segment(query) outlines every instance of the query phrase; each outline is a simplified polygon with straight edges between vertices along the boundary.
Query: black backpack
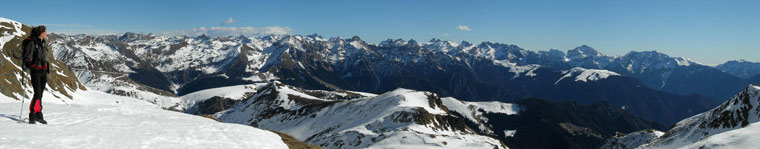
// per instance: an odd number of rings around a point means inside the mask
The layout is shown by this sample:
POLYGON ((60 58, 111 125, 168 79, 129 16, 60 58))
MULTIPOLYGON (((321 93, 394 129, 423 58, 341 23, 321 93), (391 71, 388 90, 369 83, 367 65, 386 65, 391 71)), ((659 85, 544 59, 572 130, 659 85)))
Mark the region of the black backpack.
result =
POLYGON ((21 61, 23 66, 21 67, 28 69, 31 64, 31 62, 29 61, 32 57, 32 53, 30 53, 32 49, 30 49, 32 45, 33 44, 34 44, 31 38, 26 38, 22 43, 21 52, 22 50, 22 55, 18 57, 21 61))

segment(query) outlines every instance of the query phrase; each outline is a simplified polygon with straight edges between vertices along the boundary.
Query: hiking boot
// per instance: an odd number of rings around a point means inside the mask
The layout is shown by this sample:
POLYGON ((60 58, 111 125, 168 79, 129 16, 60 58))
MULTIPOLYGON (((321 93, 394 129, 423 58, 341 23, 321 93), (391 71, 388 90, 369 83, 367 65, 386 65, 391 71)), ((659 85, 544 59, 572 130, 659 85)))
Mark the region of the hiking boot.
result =
POLYGON ((44 120, 42 112, 37 112, 37 116, 36 121, 43 124, 47 124, 48 123, 44 120))
POLYGON ((36 120, 37 122, 36 116, 37 118, 36 114, 30 113, 29 114, 29 119, 28 117, 29 123, 30 124, 35 124, 36 120))

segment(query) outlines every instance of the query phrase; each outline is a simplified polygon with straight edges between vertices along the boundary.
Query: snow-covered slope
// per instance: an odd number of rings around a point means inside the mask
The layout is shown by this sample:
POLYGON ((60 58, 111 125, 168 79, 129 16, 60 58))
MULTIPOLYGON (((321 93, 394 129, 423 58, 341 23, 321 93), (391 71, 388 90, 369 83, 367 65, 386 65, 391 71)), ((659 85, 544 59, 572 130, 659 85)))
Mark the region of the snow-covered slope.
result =
POLYGON ((756 148, 760 146, 760 141, 757 141, 760 134, 760 123, 753 123, 743 128, 732 130, 720 133, 714 135, 690 144, 683 147, 684 148, 756 148))
POLYGON ((742 129, 752 124, 757 123, 760 117, 760 86, 750 85, 748 87, 735 96, 725 102, 721 105, 710 111, 688 118, 677 123, 675 127, 668 131, 660 138, 645 146, 649 147, 674 147, 685 146, 712 136, 718 134, 728 131, 742 129))
POLYGON ((644 131, 639 131, 626 134, 619 134, 612 137, 605 141, 605 144, 599 148, 608 149, 633 149, 638 147, 641 145, 649 143, 653 141, 665 133, 660 131, 654 130, 642 130, 644 131))
POLYGON ((489 137, 479 135, 466 126, 463 120, 449 114, 447 109, 436 95, 431 93, 404 89, 399 89, 380 95, 359 95, 355 98, 350 100, 338 100, 330 98, 318 98, 303 90, 276 82, 263 87, 259 92, 248 99, 242 101, 229 110, 215 114, 221 121, 244 124, 285 133, 303 141, 329 148, 507 148, 499 141, 489 137))
POLYGON ((45 118, 50 124, 45 125, 39 124, 31 125, 26 123, 27 117, 24 112, 24 119, 18 119, 20 102, 15 101, 0 95, 0 114, 0 148, 288 148, 277 134, 267 131, 243 125, 223 123, 210 119, 192 115, 160 109, 153 104, 131 98, 112 95, 96 91, 80 91, 73 94, 75 100, 69 100, 65 103, 55 100, 43 99, 45 118))
MULTIPOLYGON (((699 114, 683 120, 678 123, 672 128, 659 137, 655 139, 650 143, 639 146, 645 148, 700 148, 704 147, 737 148, 753 148, 759 144, 755 138, 760 134, 760 102, 760 86, 754 85, 749 85, 748 87, 721 105, 710 111, 699 114)), ((632 142, 620 142, 626 144, 635 144, 635 140, 631 140, 632 142)))
POLYGON ((129 78, 126 74, 115 72, 111 72, 92 70, 75 69, 74 71, 80 81, 89 89, 103 92, 115 95, 130 97, 150 102, 166 109, 181 110, 186 107, 177 104, 183 102, 173 94, 168 92, 143 85, 129 78))
POLYGON ((557 80, 555 83, 556 84, 566 78, 573 78, 574 76, 574 81, 587 82, 591 81, 595 81, 608 78, 608 77, 613 76, 620 76, 620 74, 610 71, 606 70, 590 69, 586 69, 578 67, 561 72, 565 75, 557 80))

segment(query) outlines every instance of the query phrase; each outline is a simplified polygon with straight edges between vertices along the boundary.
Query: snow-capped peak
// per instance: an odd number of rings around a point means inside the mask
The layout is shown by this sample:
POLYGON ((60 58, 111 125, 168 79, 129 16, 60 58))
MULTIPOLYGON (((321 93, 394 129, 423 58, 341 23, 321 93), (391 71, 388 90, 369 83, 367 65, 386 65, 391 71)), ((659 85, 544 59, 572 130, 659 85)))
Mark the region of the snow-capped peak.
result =
POLYGON ((588 57, 596 57, 603 56, 601 53, 591 47, 586 45, 581 45, 583 46, 580 46, 568 51, 567 53, 567 57, 570 59, 580 59, 588 57))
POLYGON ((213 37, 210 37, 210 35, 203 33, 205 34, 200 35, 194 38, 197 40, 199 40, 203 41, 211 39, 213 37))
POLYGON ((453 50, 459 46, 460 45, 456 43, 451 41, 433 38, 428 42, 423 43, 423 47, 424 47, 431 50, 439 50, 445 53, 446 53, 453 50))
POLYGON ((379 45, 381 47, 390 47, 403 46, 408 44, 408 42, 402 39, 387 39, 387 40, 380 42, 379 45))
POLYGON ((678 57, 673 59, 673 60, 677 62, 675 63, 680 66, 689 66, 693 64, 701 64, 684 57, 678 57))

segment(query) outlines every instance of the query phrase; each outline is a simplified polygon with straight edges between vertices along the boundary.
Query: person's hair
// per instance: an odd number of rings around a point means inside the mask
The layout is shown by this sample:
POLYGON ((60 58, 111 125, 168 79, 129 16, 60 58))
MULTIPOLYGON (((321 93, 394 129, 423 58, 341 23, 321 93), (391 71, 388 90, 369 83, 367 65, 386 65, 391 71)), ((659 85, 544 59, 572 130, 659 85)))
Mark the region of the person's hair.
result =
POLYGON ((36 27, 34 27, 31 32, 30 37, 34 38, 38 38, 42 33, 46 31, 46 27, 42 25, 36 27))

